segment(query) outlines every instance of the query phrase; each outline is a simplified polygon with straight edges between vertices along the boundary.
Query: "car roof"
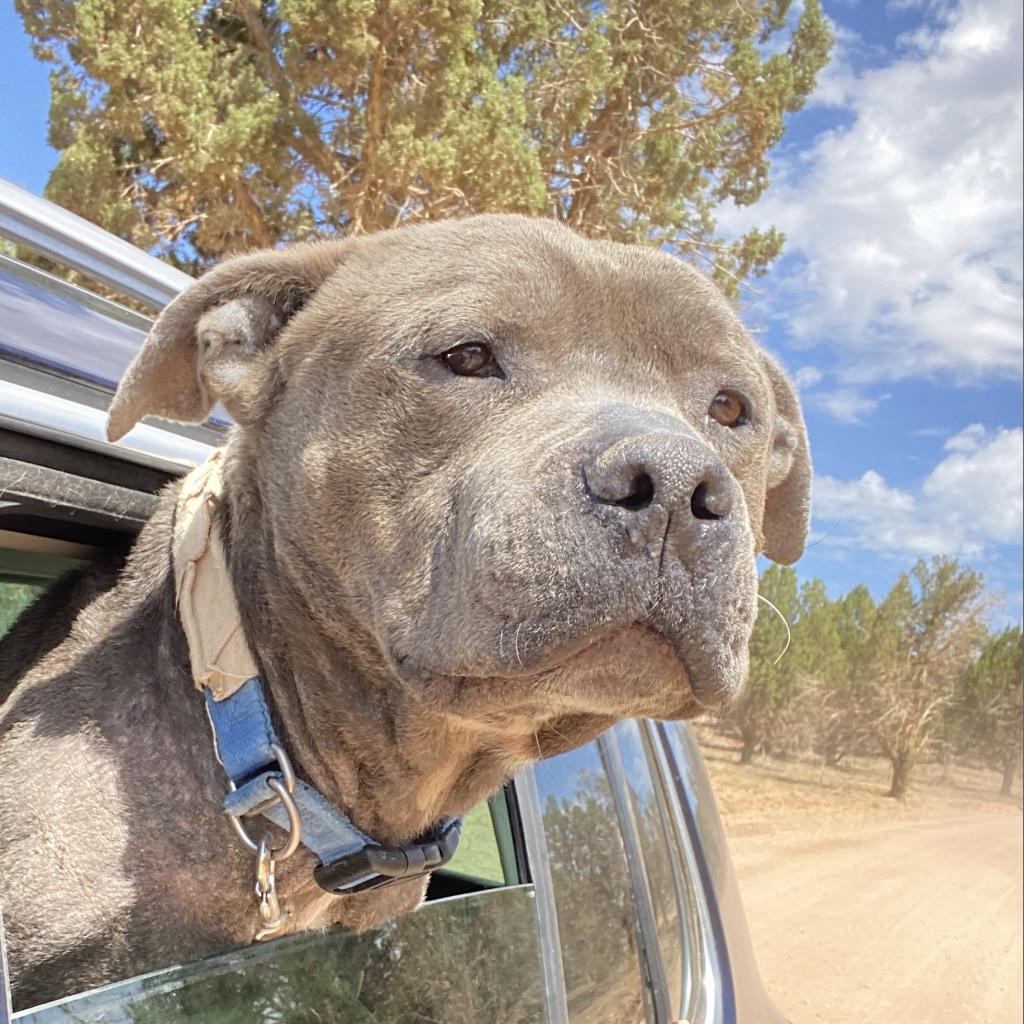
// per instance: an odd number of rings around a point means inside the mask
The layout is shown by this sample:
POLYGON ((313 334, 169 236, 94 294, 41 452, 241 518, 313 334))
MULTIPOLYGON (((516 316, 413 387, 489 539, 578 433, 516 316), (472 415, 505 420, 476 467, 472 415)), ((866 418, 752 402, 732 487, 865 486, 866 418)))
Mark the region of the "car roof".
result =
MULTIPOLYGON (((118 381, 143 342, 153 321, 149 317, 13 258, 0 255, 0 425, 177 474, 204 460, 219 442, 230 419, 222 409, 203 427, 190 427, 155 420, 140 424, 115 446, 105 439, 106 408, 118 381)), ((187 275, 54 204, 0 179, 0 234, 95 279, 155 312, 193 280, 187 275)))

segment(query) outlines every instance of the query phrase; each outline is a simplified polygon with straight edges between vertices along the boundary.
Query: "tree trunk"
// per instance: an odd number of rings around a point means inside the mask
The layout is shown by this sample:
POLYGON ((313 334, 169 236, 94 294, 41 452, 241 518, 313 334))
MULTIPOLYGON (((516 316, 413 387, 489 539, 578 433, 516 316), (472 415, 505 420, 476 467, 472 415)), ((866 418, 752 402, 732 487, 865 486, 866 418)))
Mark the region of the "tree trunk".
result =
POLYGON ((743 740, 743 745, 740 757, 740 764, 744 765, 748 765, 752 763, 757 749, 757 740, 755 736, 751 735, 744 735, 743 740))
POLYGON ((892 769, 891 786, 887 795, 900 800, 904 799, 908 790, 914 761, 913 756, 907 752, 900 752, 891 757, 892 769))
POLYGON ((1003 760, 1002 782, 1000 790, 1000 795, 1009 797, 1012 793, 1012 789, 1018 756, 1015 752, 1014 757, 1003 760))

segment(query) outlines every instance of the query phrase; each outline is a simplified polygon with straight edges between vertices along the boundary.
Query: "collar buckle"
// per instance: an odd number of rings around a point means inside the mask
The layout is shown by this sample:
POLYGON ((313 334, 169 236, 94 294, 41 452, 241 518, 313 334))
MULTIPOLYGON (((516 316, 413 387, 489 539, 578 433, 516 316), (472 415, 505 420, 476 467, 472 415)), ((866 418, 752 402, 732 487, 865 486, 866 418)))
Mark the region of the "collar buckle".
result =
POLYGON ((335 895, 345 895, 378 889, 400 881, 424 875, 446 864, 454 855, 461 834, 461 819, 443 823, 437 834, 400 846, 366 845, 327 864, 321 864, 314 871, 314 878, 322 889, 335 895))

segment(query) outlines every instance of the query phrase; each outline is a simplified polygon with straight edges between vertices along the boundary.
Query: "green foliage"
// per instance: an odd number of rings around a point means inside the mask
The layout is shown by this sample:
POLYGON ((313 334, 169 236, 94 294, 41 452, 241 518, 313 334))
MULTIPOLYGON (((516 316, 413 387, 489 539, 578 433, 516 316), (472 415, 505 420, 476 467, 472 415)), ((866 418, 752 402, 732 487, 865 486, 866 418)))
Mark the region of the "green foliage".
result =
POLYGON ((1003 776, 1001 791, 1008 796, 1021 757, 1024 734, 1022 699, 1022 678, 1024 674, 1024 634, 1020 626, 1008 628, 988 639, 978 658, 963 675, 960 681, 954 713, 955 724, 969 751, 1000 770, 1003 776))
POLYGON ((890 795, 902 798, 908 789, 912 769, 941 712, 952 702, 959 677, 977 654, 984 636, 982 575, 950 558, 936 558, 929 562, 919 560, 909 574, 902 575, 880 606, 873 634, 873 663, 875 675, 872 697, 874 725, 881 747, 892 763, 893 773, 890 795))
POLYGON ((761 604, 750 644, 750 673, 747 685, 739 700, 729 713, 730 719, 738 728, 743 744, 741 760, 748 764, 759 750, 769 752, 777 748, 791 716, 798 706, 802 680, 792 669, 793 664, 786 649, 790 639, 790 630, 786 627, 797 619, 799 608, 797 577, 793 569, 779 565, 772 565, 763 574, 760 581, 761 604))
POLYGON ((880 605, 862 584, 837 600, 830 599, 822 580, 807 580, 799 587, 792 569, 772 565, 761 577, 761 596, 776 606, 791 628, 791 641, 786 652, 786 625, 765 605, 760 611, 751 642, 751 670, 747 689, 724 719, 743 741, 741 760, 746 764, 759 752, 778 754, 815 748, 828 766, 837 766, 847 753, 885 752, 893 764, 891 795, 902 796, 909 785, 915 761, 929 740, 941 731, 945 742, 995 766, 1003 773, 1003 792, 1009 793, 1022 750, 1021 689, 1024 666, 1024 642, 1019 625, 987 638, 984 623, 984 582, 980 574, 948 557, 919 562, 900 577, 880 605))
POLYGON ((860 584, 832 606, 835 650, 829 658, 828 639, 818 647, 820 665, 817 669, 821 698, 815 717, 818 742, 826 765, 834 767, 852 750, 864 747, 871 733, 868 711, 873 661, 873 637, 878 615, 878 608, 866 587, 860 584))
POLYGON ((785 115, 801 108, 828 58, 832 39, 818 0, 807 0, 798 16, 786 0, 753 0, 747 3, 644 1, 452 0, 438 5, 395 0, 164 0, 15 0, 39 58, 53 65, 50 141, 62 154, 46 190, 49 197, 139 245, 194 271, 234 250, 292 240, 323 230, 362 231, 472 211, 513 211, 554 215, 591 236, 652 243, 711 263, 721 284, 734 295, 742 278, 764 272, 784 241, 775 229, 754 230, 728 245, 716 237, 714 210, 719 203, 753 204, 768 186, 768 150, 783 137, 785 115))

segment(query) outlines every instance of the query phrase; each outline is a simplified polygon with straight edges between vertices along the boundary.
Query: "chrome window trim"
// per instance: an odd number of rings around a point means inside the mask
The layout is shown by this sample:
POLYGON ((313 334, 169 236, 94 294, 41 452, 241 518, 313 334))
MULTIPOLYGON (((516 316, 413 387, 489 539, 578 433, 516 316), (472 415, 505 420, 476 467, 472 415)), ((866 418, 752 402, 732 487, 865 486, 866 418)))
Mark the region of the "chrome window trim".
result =
POLYGON ((0 271, 31 285, 47 290, 55 295, 88 308, 101 315, 148 333, 155 319, 108 298, 97 294, 81 286, 65 280, 49 272, 6 255, 0 253, 0 271))
MULTIPOLYGON (((700 830, 696 817, 697 794, 691 792, 682 768, 676 764, 677 757, 667 737, 668 728, 678 729, 684 745, 691 736, 688 724, 659 722, 654 725, 664 757, 670 785, 675 790, 678 800, 674 802, 687 840, 684 847, 704 898, 701 909, 705 920, 704 939, 713 968, 705 973, 705 978, 715 986, 717 999, 716 1016, 709 1019, 732 1024, 738 1020, 737 994, 725 923, 722 918, 718 889, 700 839, 700 830)), ((769 1002, 761 1006, 765 1021, 780 1019, 769 1002)), ((684 750, 685 755, 699 756, 693 740, 693 747, 684 750)), ((704 798, 713 799, 709 789, 704 798)))
POLYGON ((0 177, 0 235, 30 248, 111 287, 155 311, 160 310, 193 281, 191 277, 75 214, 0 177))
POLYGON ((698 907, 698 897, 690 892, 694 877, 688 857, 684 849, 686 838, 679 828, 668 787, 668 779, 650 719, 639 722, 641 743, 652 772, 653 790, 659 821, 669 847, 669 859, 673 881, 673 889, 679 916, 678 940, 683 950, 681 997, 678 1015, 689 1021, 703 1021, 707 1019, 706 1006, 695 1000, 695 978, 703 975, 703 966, 706 961, 703 945, 703 928, 698 907), (684 920, 689 916, 696 924, 695 932, 699 949, 693 949, 688 945, 689 935, 684 920), (694 957, 700 961, 694 965, 694 957))
POLYGON ((519 771, 513 780, 531 879, 534 887, 542 973, 549 1024, 569 1024, 568 1007, 561 941, 541 805, 533 765, 519 771))
MULTIPOLYGON (((664 811, 669 817, 669 821, 663 823, 670 828, 676 847, 681 853, 685 862, 683 869, 687 875, 696 905, 692 909, 698 921, 699 950, 686 952, 701 957, 697 971, 687 970, 685 980, 687 990, 682 1008, 683 1018, 697 1024, 723 1020, 721 1013, 724 1002, 718 989, 725 980, 720 969, 718 950, 713 942, 708 893, 693 847, 694 839, 688 828, 681 809, 681 798, 676 790, 668 751, 658 731, 660 725, 645 719, 643 727, 645 745, 653 757, 662 788, 659 798, 659 808, 665 799, 664 811)), ((676 881, 686 887, 687 879, 680 879, 676 881)))
POLYGON ((613 730, 609 729, 597 739, 597 746, 609 783, 623 844, 636 917, 643 976, 646 982, 645 991, 650 1001, 649 1008, 655 1024, 669 1024, 672 1020, 669 995, 644 860, 626 781, 621 752, 613 730))
POLYGON ((142 422, 115 444, 106 439, 106 412, 56 395, 49 394, 0 379, 0 425, 19 432, 45 438, 178 475, 183 474, 206 459, 216 447, 142 422))
POLYGON ((11 1005, 10 990, 8 980, 8 965, 3 923, 2 908, 0 908, 0 1024, 10 1024, 11 1016, 11 1005))

